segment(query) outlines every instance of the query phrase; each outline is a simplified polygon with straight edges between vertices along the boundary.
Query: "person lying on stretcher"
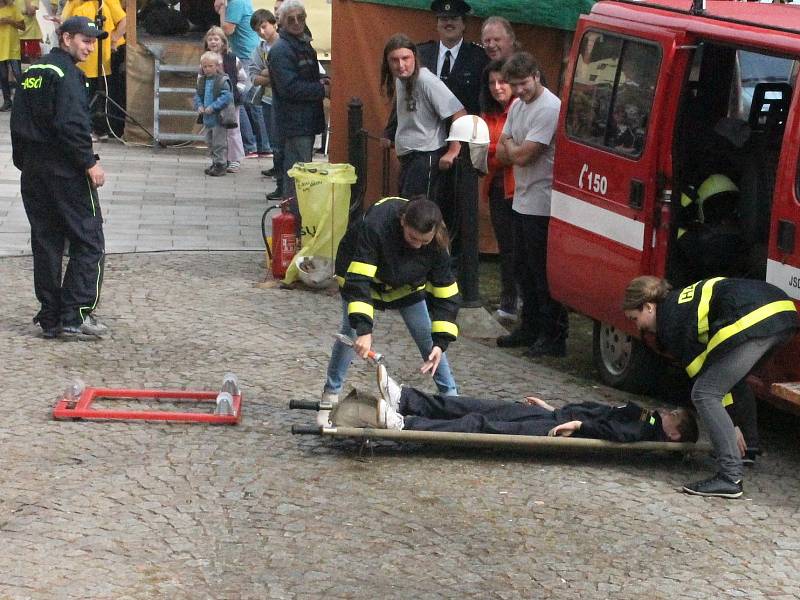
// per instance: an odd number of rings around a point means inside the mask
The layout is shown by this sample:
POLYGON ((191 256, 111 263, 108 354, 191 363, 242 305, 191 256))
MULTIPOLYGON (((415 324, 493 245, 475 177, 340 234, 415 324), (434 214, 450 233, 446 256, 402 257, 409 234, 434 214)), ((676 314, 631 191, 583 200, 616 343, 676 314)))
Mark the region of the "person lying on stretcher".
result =
POLYGON ((378 365, 378 383, 380 398, 354 392, 342 401, 331 416, 335 426, 373 427, 400 430, 435 431, 540 436, 570 436, 619 442, 658 441, 667 442, 696 442, 698 438, 698 424, 692 413, 685 408, 648 410, 632 403, 617 407, 591 402, 569 404, 557 409, 540 399, 529 397, 522 403, 454 396, 431 395, 411 387, 398 385, 387 373, 384 365, 378 365))

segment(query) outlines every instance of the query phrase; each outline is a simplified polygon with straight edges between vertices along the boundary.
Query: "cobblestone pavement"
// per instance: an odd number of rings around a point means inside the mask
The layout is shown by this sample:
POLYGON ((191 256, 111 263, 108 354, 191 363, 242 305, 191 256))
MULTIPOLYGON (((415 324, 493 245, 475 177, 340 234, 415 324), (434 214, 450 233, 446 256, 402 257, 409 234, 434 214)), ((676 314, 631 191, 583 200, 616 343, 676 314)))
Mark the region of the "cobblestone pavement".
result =
MULTIPOLYGON (((338 317, 338 300, 323 293, 256 288, 264 272, 257 253, 126 254, 110 257, 100 315, 114 332, 103 342, 47 341, 35 336, 31 263, 29 257, 0 258, 0 343, 4 414, 0 428, 3 467, 0 476, 0 599, 463 598, 796 598, 800 593, 797 421, 775 418, 765 443, 767 453, 747 478, 745 499, 734 501, 689 497, 675 488, 709 471, 709 459, 653 455, 556 455, 379 445, 370 461, 358 461, 356 444, 289 434, 291 424, 311 422, 311 413, 286 410, 289 400, 317 397, 338 317), (238 374, 245 393, 244 421, 236 427, 187 424, 52 421, 50 412, 59 393, 74 376, 96 386, 217 388, 228 369, 238 374)), ((463 392, 515 398, 534 391, 555 402, 588 399, 619 402, 625 395, 463 338, 449 353, 463 392)), ((415 370, 419 360, 398 317, 380 314, 377 341, 398 378, 427 387, 415 370)), ((351 370, 351 384, 373 387, 373 371, 361 363, 351 370)))

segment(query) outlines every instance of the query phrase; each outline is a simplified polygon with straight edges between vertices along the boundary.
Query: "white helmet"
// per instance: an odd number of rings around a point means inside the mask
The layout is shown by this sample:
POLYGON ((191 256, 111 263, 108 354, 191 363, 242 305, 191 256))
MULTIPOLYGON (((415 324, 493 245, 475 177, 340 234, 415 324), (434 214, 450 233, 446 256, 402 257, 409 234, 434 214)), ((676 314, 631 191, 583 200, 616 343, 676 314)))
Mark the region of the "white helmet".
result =
POLYGON ((298 279, 310 288, 319 289, 327 287, 332 284, 334 273, 334 263, 330 258, 319 256, 303 256, 297 255, 294 260, 298 268, 298 279))
POLYGON ((485 121, 481 118, 475 115, 465 115, 453 121, 447 141, 458 141, 478 145, 488 145, 490 141, 489 129, 485 121))

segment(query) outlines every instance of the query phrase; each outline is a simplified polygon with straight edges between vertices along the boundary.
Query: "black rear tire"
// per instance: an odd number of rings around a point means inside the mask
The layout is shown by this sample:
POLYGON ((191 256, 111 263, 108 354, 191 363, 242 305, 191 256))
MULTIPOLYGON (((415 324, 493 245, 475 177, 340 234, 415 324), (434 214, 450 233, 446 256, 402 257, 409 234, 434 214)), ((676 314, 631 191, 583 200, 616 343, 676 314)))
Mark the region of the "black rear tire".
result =
POLYGON ((664 369, 660 357, 639 340, 611 325, 594 320, 593 337, 593 362, 603 382, 613 387, 626 391, 640 393, 653 391, 664 369))

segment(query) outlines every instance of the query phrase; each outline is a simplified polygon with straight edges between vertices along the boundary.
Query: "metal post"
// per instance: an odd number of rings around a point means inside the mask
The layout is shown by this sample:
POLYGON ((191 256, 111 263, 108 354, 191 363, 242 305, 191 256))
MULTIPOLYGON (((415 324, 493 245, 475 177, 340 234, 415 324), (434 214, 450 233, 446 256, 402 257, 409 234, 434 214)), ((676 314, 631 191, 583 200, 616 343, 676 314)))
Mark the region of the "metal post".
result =
POLYGON ((456 168, 456 188, 455 192, 460 218, 460 226, 459 287, 462 296, 462 306, 469 308, 480 307, 479 288, 479 230, 478 207, 478 172, 472 165, 468 144, 463 143, 460 156, 453 167, 456 168))
POLYGON ((360 215, 366 188, 367 178, 367 158, 365 138, 365 132, 363 128, 363 103, 359 97, 352 97, 348 104, 348 161, 355 169, 357 180, 351 187, 350 216, 351 221, 360 215))

